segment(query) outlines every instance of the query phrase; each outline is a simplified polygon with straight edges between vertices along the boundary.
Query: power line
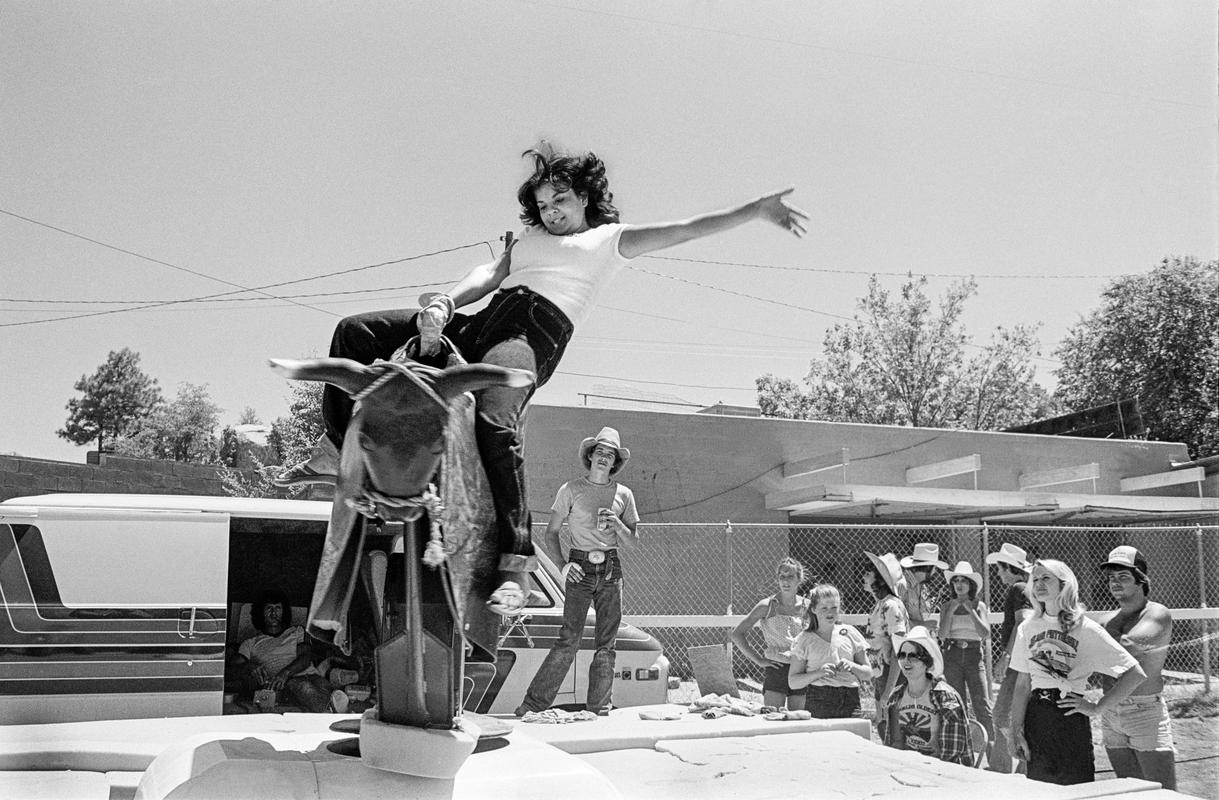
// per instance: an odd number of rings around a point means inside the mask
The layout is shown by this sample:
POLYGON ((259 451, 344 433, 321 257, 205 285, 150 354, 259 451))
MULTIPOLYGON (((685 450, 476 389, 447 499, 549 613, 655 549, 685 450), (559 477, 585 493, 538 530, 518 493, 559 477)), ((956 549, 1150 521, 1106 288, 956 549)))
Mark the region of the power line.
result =
MULTIPOLYGON (((768 304, 804 311, 815 314, 855 323, 855 318, 822 311, 781 301, 749 294, 707 284, 638 267, 628 263, 626 268, 647 274, 696 286, 706 289, 749 299, 768 304)), ((1061 364, 1057 360, 1039 356, 1029 356, 1030 359, 1052 364, 1061 364)), ((963 346, 979 349, 986 349, 981 345, 968 342, 963 346)))
MULTIPOLYGON (((253 297, 230 297, 219 295, 210 298, 183 300, 150 299, 138 300, 76 300, 0 298, 0 302, 75 305, 111 305, 150 304, 165 304, 187 302, 205 302, 228 303, 257 302, 305 298, 319 298, 424 288, 452 283, 455 279, 389 287, 339 291, 307 293, 292 295, 253 297)), ((313 280, 317 278, 309 278, 301 280, 313 280)), ((233 292, 228 294, 237 294, 241 292, 233 292)))
POLYGON ((807 312, 853 323, 854 318, 797 305, 719 287, 692 280, 653 271, 628 263, 624 267, 635 271, 720 292, 761 302, 807 312))
MULTIPOLYGON (((720 386, 687 384, 683 383, 626 378, 561 370, 556 370, 556 374, 588 378, 617 381, 624 383, 631 383, 672 386, 684 388, 690 388, 716 390, 749 391, 754 392, 756 388, 744 387, 720 386)), ((644 399, 638 402, 649 402, 644 399)))
POLYGON ((870 270, 851 270, 838 268, 816 267, 801 267, 730 261, 712 260, 666 256, 646 255, 641 257, 650 259, 724 266, 732 266, 778 271, 829 274, 839 274, 856 276, 865 275, 878 275, 898 277, 905 277, 909 275, 940 278, 1009 279, 1053 280, 1060 279, 1078 279, 1101 280, 1134 275, 1139 273, 1121 273, 1113 275, 1093 274, 1058 274, 1050 275, 1022 274, 988 274, 940 273, 915 271, 897 272, 870 270))
MULTIPOLYGON (((256 291, 233 282, 120 247, 3 209, 0 209, 0 213, 23 221, 38 226, 152 263, 226 285, 236 287, 243 291, 256 291)), ((61 317, 12 323, 0 323, 0 327, 13 327, 52 322, 64 321, 114 313, 121 313, 127 309, 87 313, 61 317)), ((332 312, 302 303, 294 304, 333 316, 332 312)))
POLYGON ((75 238, 143 260, 235 287, 234 291, 174 300, 156 301, 132 307, 83 313, 65 316, 18 322, 0 323, 0 327, 15 327, 85 318, 207 300, 212 300, 246 292, 257 292, 265 294, 269 298, 283 301, 335 317, 339 315, 327 310, 268 293, 263 290, 275 288, 377 268, 484 245, 490 249, 494 258, 494 249, 489 242, 481 241, 388 261, 339 270, 308 277, 254 287, 248 287, 158 259, 86 236, 0 208, 0 213, 75 238))

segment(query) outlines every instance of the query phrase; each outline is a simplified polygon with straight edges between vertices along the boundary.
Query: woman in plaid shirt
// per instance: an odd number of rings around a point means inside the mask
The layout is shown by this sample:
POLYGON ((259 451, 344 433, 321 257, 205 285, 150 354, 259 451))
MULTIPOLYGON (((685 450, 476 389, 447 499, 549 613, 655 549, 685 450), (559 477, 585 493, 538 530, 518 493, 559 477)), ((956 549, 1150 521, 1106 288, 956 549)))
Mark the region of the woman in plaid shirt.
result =
POLYGON ((967 712, 959 694, 943 678, 943 658, 937 643, 924 626, 916 626, 903 638, 896 655, 901 675, 887 702, 879 732, 885 745, 899 749, 913 750, 945 761, 969 765, 974 761, 967 725, 967 712))

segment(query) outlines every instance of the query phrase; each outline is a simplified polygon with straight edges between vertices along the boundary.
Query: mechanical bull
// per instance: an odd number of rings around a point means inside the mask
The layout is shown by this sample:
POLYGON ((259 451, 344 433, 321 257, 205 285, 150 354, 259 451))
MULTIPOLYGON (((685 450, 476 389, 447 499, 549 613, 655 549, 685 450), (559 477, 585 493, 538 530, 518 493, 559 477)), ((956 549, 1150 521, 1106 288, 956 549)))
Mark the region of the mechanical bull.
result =
POLYGON ((499 618, 488 606, 499 578, 494 510, 474 439, 472 391, 492 386, 525 386, 533 381, 532 373, 483 364, 466 364, 453 354, 444 370, 405 359, 364 365, 347 359, 329 358, 301 361, 271 360, 272 368, 289 379, 327 382, 347 392, 357 402, 341 450, 334 501, 309 615, 309 633, 325 640, 341 641, 366 545, 366 521, 379 519, 381 532, 401 534, 404 553, 405 630, 377 647, 378 710, 380 722, 424 728, 456 728, 461 714, 462 667, 467 646, 473 659, 494 661, 499 618), (434 486, 439 471, 440 495, 434 486))

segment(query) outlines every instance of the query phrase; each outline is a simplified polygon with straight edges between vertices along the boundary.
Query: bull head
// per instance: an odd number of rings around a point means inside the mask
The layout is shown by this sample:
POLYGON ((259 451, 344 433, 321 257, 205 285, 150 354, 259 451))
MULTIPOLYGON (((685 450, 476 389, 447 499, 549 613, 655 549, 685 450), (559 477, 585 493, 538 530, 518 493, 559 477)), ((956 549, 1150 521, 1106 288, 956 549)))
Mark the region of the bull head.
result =
POLYGON ((340 462, 338 488, 341 495, 353 472, 365 472, 373 489, 391 497, 408 497, 418 495, 433 477, 444 448, 443 434, 448 417, 448 402, 463 393, 493 386, 523 387, 535 380, 531 372, 478 363, 439 369, 415 362, 389 364, 381 362, 367 367, 349 359, 328 358, 300 361, 271 359, 271 367, 289 379, 326 382, 340 388, 359 401, 348 428, 340 462), (353 468, 358 460, 363 463, 363 470, 353 468))

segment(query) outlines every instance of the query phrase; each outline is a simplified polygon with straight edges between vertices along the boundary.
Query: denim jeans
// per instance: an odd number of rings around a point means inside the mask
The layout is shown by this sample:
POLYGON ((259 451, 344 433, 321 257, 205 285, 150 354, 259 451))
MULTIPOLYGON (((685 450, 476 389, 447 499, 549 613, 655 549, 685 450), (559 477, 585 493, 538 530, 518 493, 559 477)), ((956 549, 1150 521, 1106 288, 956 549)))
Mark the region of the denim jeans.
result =
MULTIPOLYGON (((1011 726, 1011 704, 1018 673, 1009 667, 1005 672, 995 700, 993 711, 993 722, 996 733, 988 760, 988 769, 1005 774, 1011 773, 1013 768, 1013 756, 1010 748, 1011 726)), ((1022 766, 1018 771, 1023 772, 1022 766)))
POLYGON ((622 590, 620 576, 621 572, 616 563, 617 557, 613 557, 600 565, 580 563, 586 575, 578 582, 567 581, 563 624, 556 642, 547 655, 531 682, 522 705, 529 711, 541 711, 549 708, 579 649, 590 604, 595 612, 595 651, 589 670, 587 709, 594 712, 610 707, 616 657, 615 642, 621 619, 622 590))
POLYGON ((974 716, 985 728, 991 742, 995 742, 994 725, 983 663, 981 642, 967 641, 965 647, 960 646, 964 640, 948 639, 943 646, 944 678, 961 696, 963 701, 971 703, 974 716))
MULTIPOLYGON (((476 393, 475 435, 496 508, 500 554, 532 555, 533 548, 527 507, 522 432, 525 407, 533 392, 547 382, 562 356, 574 328, 565 315, 548 300, 523 286, 497 292, 488 307, 471 316, 456 313, 444 331, 466 360, 531 371, 537 376, 534 384, 525 388, 489 387, 476 393)), ((345 318, 336 325, 329 356, 351 359, 364 364, 390 359, 396 349, 418 333, 415 309, 369 312, 345 318)), ((322 411, 328 438, 341 447, 354 404, 343 390, 326 384, 323 391, 322 411)))

